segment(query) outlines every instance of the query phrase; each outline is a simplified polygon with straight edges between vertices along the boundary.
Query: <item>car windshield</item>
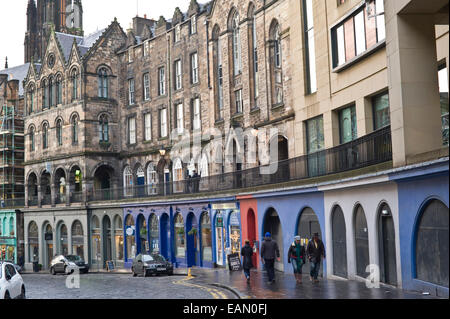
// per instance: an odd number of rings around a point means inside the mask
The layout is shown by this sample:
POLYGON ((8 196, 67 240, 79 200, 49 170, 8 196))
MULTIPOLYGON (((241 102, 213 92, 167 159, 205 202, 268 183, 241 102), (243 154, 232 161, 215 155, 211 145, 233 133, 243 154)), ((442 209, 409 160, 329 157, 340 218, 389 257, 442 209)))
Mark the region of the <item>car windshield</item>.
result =
POLYGON ((155 261, 160 262, 164 262, 166 261, 164 257, 162 255, 154 254, 152 256, 155 261))
POLYGON ((148 255, 142 255, 142 260, 143 262, 154 261, 154 258, 152 256, 148 255))
POLYGON ((65 257, 67 258, 66 259, 72 262, 74 262, 81 261, 81 257, 79 256, 73 255, 69 255, 65 257))

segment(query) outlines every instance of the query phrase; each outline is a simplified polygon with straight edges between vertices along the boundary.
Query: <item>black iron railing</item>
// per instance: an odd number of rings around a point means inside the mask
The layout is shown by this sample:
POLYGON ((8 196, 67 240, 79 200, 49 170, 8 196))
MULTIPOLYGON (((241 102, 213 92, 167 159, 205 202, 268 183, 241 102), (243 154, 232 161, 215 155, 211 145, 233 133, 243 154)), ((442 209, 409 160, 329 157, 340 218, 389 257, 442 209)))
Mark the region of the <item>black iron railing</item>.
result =
MULTIPOLYGON (((269 165, 223 174, 199 178, 191 178, 186 180, 123 188, 95 189, 86 194, 86 201, 105 201, 173 195, 185 195, 236 190, 260 186, 284 183, 335 174, 383 163, 392 160, 392 146, 390 125, 366 136, 330 149, 274 163, 271 172, 269 165)), ((71 192, 70 203, 83 202, 84 192, 71 192)), ((50 204, 50 195, 43 195, 42 205, 50 204)))

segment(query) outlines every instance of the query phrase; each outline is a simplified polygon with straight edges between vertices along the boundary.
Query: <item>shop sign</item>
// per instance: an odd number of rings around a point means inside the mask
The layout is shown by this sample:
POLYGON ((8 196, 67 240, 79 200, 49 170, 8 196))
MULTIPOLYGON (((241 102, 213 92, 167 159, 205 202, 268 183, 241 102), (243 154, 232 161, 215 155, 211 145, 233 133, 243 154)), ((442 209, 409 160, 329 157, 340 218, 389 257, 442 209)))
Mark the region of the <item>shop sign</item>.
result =
POLYGON ((216 220, 216 227, 223 227, 223 217, 217 217, 216 220))
POLYGON ((128 226, 126 230, 126 235, 129 236, 133 236, 134 234, 134 227, 132 226, 128 226))
POLYGON ((232 213, 230 217, 230 225, 233 226, 240 226, 240 223, 238 213, 232 213))
POLYGON ((212 209, 215 210, 232 210, 237 209, 237 207, 236 203, 223 203, 219 204, 212 204, 212 209))
POLYGON ((233 253, 235 254, 230 254, 227 256, 228 260, 229 270, 232 271, 237 271, 241 270, 241 262, 240 258, 239 253, 233 253))

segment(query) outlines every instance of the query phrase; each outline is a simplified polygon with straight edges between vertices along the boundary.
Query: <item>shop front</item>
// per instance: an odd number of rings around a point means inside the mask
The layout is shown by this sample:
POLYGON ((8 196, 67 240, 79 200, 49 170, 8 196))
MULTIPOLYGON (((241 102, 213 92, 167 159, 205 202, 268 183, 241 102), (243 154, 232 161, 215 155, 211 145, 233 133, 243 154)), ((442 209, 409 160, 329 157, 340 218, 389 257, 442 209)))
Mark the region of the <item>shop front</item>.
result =
POLYGON ((214 227, 213 234, 214 252, 213 261, 216 267, 227 267, 227 255, 235 253, 239 254, 242 246, 241 233, 241 221, 239 206, 236 202, 227 202, 225 203, 213 203, 211 206, 211 213, 214 217, 214 227))
MULTIPOLYGON (((9 261, 16 263, 20 263, 19 257, 20 253, 18 248, 18 240, 19 236, 18 231, 20 228, 19 221, 16 214, 16 211, 0 211, 0 260, 4 260, 9 261)), ((23 256, 23 250, 22 253, 23 256)))

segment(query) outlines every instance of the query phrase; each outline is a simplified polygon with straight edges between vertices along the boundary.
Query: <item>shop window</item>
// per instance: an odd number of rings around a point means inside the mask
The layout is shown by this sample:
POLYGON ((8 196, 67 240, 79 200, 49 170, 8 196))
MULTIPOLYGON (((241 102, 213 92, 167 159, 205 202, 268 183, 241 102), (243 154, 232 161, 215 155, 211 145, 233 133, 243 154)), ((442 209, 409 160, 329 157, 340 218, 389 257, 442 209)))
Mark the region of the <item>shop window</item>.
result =
POLYGON ((116 260, 123 260, 124 258, 124 253, 123 226, 122 219, 120 216, 116 216, 115 221, 115 246, 116 260))
POLYGON ((440 97, 441 115, 442 129, 443 145, 449 146, 449 95, 448 74, 448 70, 446 64, 442 64, 439 68, 438 72, 440 97))
POLYGON ((202 260, 212 262, 212 244, 211 225, 211 221, 208 213, 204 213, 202 216, 201 221, 201 239, 202 251, 201 249, 202 256, 202 260))
POLYGON ((175 219, 175 251, 176 257, 183 258, 185 257, 185 247, 186 249, 185 242, 185 231, 183 217, 179 214, 178 214, 175 219))

